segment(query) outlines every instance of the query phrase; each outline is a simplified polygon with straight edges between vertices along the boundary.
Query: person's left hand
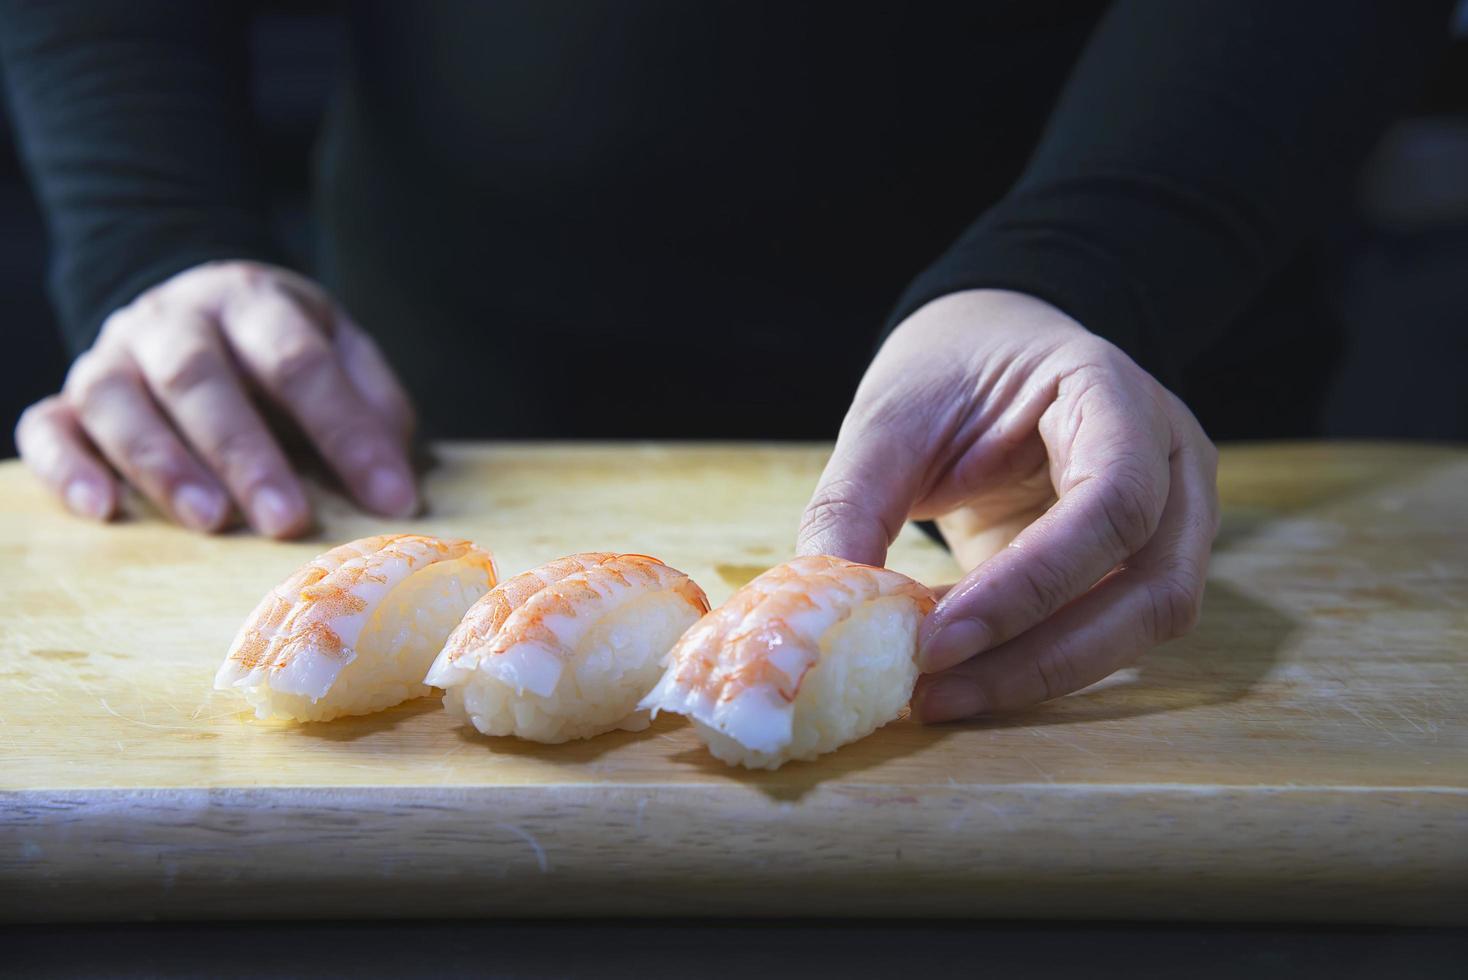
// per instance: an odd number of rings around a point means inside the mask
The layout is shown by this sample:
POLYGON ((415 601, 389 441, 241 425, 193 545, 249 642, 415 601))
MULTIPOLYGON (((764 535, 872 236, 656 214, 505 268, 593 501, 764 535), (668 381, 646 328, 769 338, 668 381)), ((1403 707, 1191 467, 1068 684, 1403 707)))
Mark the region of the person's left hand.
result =
POLYGON ((1215 449, 1184 404, 1120 351, 1053 307, 1030 296, 996 289, 952 294, 925 305, 896 328, 865 375, 801 526, 798 550, 880 565, 905 520, 935 518, 968 575, 946 594, 922 627, 914 716, 928 723, 1021 708, 1080 689, 1133 662, 1152 646, 1191 630, 1200 612, 1207 563, 1218 520, 1215 449))
POLYGON ((164 514, 194 530, 213 534, 232 525, 232 500, 261 533, 278 538, 300 537, 313 525, 309 500, 266 405, 301 431, 361 504, 384 516, 405 517, 420 506, 408 453, 415 417, 410 399, 377 345, 318 284, 286 269, 244 260, 205 262, 157 284, 108 317, 93 345, 74 361, 61 391, 27 408, 17 423, 15 438, 22 459, 59 500, 79 516, 107 522, 119 511, 121 483, 132 484, 164 514))

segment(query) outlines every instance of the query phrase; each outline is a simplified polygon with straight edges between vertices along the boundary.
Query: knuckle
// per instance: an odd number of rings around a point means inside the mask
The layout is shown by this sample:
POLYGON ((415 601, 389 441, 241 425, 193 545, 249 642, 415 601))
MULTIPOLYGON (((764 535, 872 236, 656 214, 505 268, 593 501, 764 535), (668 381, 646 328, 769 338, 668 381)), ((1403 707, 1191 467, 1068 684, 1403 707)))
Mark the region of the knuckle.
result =
POLYGON ((158 362, 152 372, 152 381, 159 394, 167 400, 178 400, 219 375, 223 367, 221 357, 206 344, 194 340, 186 343, 170 345, 158 354, 158 362))
POLYGON ((1135 361, 1113 343, 1099 336, 1087 333, 1067 340, 1064 347, 1065 359, 1072 365, 1069 372, 1073 377, 1077 387, 1082 392, 1094 389, 1104 389, 1118 384, 1120 379, 1127 377, 1137 369, 1135 361))
POLYGON ((156 288, 143 292, 130 304, 121 311, 124 325, 134 331, 145 321, 157 319, 167 311, 164 289, 156 288))
POLYGON ((47 407, 47 402, 52 399, 47 399, 31 405, 24 409, 18 418, 12 434, 13 440, 21 455, 25 455, 27 449, 31 446, 33 438, 36 434, 36 427, 44 422, 54 410, 47 407))
POLYGON ((240 484, 252 484, 262 482, 274 471, 275 451, 271 438, 265 431, 252 428, 243 428, 223 433, 209 449, 209 454, 223 472, 229 476, 230 482, 240 484))
POLYGON ((822 530, 847 519, 864 516, 864 509, 853 499, 834 486, 823 489, 810 501, 805 512, 802 524, 803 529, 822 530))
POLYGON ((225 259, 209 262, 200 267, 198 271, 222 287, 249 291, 258 286, 264 277, 263 267, 249 261, 225 259))
POLYGON ((26 407, 21 413, 17 421, 16 430, 17 434, 23 429, 31 428, 59 414, 61 410, 61 402, 58 396, 52 394, 26 407))
POLYGON ((152 295, 166 300, 169 305, 188 307, 211 304, 217 301, 220 295, 229 291, 233 283, 231 268, 234 263, 229 260, 211 260, 191 267, 175 275, 150 291, 152 295))
POLYGON ((22 440, 24 433, 45 417, 38 403, 29 406, 23 410, 17 420, 13 433, 14 440, 18 443, 22 440))
POLYGON ((1125 467, 1105 483, 1097 501, 1100 519, 1099 526, 1113 552, 1123 557, 1135 554, 1149 541, 1155 530, 1162 509, 1155 490, 1133 473, 1133 467, 1125 467))
POLYGON ((1061 647, 1052 652, 1036 657, 1032 663, 1038 682, 1039 690, 1043 692, 1042 700, 1051 700, 1069 693, 1078 687, 1076 674, 1071 657, 1061 647))
POLYGON ((77 357, 68 372, 62 388, 68 399, 83 409, 95 404, 98 397, 110 386, 117 384, 123 375, 122 365, 114 358, 104 357, 94 350, 89 350, 77 357))
POLYGON ((257 263, 241 261, 232 263, 230 270, 230 274, 234 282, 241 288, 248 291, 254 291, 265 285, 269 277, 266 269, 257 263))
POLYGON ((798 536, 803 540, 819 537, 834 529, 855 523, 876 524, 887 534, 889 543, 900 529, 891 528, 861 501, 860 493, 851 480, 841 480, 829 484, 821 488, 808 504, 802 518, 798 536))
POLYGON ((104 320, 98 335, 98 341, 105 343, 128 337, 134 331, 138 318, 138 303, 143 299, 140 297, 131 304, 120 308, 112 313, 104 320))
POLYGON ((295 392, 311 385, 328 369, 331 356, 320 338, 306 330, 289 331, 274 347, 264 370, 266 383, 283 392, 295 392))
POLYGON ((183 467, 183 460, 179 449, 172 439, 158 432, 144 430, 140 431, 135 430, 125 436, 120 447, 121 456, 136 470, 167 479, 177 475, 183 467))
POLYGON ((1032 552, 1029 556, 1029 564, 1016 579, 1024 591, 1019 603, 1026 622, 1036 622, 1058 609, 1070 598, 1067 587, 1067 577, 1063 569, 1038 553, 1032 552))
POLYGON ((90 376, 95 370, 96 355, 93 350, 87 350, 78 355, 69 367, 63 381, 63 391, 74 396, 80 393, 86 383, 90 380, 90 376))
POLYGON ((1202 587, 1194 584, 1190 575, 1174 571, 1149 584, 1145 626, 1148 634, 1155 642, 1160 643, 1186 635, 1195 628, 1201 615, 1202 587))
POLYGON ((263 274, 257 265, 236 260, 217 260, 198 265, 170 280, 167 287, 180 304, 190 306, 201 305, 219 308, 256 291, 263 274))

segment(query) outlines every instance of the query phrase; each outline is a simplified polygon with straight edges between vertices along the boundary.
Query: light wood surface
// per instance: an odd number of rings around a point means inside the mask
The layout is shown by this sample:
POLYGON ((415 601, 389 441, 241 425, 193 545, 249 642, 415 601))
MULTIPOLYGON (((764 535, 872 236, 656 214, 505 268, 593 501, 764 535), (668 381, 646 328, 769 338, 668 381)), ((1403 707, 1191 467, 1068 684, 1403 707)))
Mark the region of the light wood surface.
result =
MULTIPOLYGON (((35 919, 226 916, 291 917, 594 914, 840 914, 1468 922, 1468 451, 1425 447, 1266 445, 1227 448, 1221 480, 1226 511, 1201 628, 1100 686, 1016 717, 930 729, 902 721, 822 761, 756 774, 724 768, 677 719, 663 718, 650 731, 552 747, 479 737, 456 729, 432 699, 366 718, 297 727, 255 723, 209 683, 235 628, 264 591, 325 544, 393 528, 471 537, 495 550, 506 575, 572 550, 615 549, 653 553, 693 575, 716 601, 790 551, 795 523, 825 456, 825 447, 449 446, 429 479, 430 516, 384 525, 323 494, 324 530, 315 543, 275 544, 245 536, 198 537, 145 516, 103 529, 63 515, 14 461, 0 468, 0 918, 35 919)), ((949 557, 910 527, 892 553, 893 566, 934 584, 956 575, 949 557)))

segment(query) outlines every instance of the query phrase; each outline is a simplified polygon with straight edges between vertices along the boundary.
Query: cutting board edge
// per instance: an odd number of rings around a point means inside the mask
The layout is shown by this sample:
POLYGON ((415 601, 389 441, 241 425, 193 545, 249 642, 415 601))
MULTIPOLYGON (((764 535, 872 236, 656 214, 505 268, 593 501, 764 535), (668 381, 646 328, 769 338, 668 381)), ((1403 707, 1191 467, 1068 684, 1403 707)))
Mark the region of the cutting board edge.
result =
POLYGON ((266 789, 0 793, 0 920, 605 915, 936 915, 1009 918, 1468 924, 1468 810, 1459 791, 1333 791, 1319 788, 1258 792, 1072 791, 1070 787, 820 787, 793 804, 741 786, 568 785, 530 788, 420 788, 391 794, 365 789, 266 789))

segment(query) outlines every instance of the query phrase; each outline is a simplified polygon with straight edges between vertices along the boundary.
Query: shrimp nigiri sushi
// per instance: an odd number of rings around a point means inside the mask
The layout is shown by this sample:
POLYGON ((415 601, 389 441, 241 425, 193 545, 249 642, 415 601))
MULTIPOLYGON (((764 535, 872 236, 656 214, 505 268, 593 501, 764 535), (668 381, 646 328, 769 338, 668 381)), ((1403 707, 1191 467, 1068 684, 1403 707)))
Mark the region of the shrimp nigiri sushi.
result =
POLYGON ((864 737, 897 717, 909 699, 919 672, 915 660, 919 624, 936 603, 932 591, 900 573, 825 556, 797 558, 762 573, 688 631, 670 653, 666 671, 640 707, 686 715, 717 759, 751 768, 775 769, 790 759, 808 760, 864 737))
POLYGON ((645 555, 584 552, 554 561, 504 581, 475 604, 449 638, 425 681, 444 690, 445 708, 488 736, 512 735, 549 744, 590 737, 619 728, 638 730, 647 726, 647 717, 636 705, 658 680, 664 657, 679 637, 709 609, 705 593, 685 574, 645 555))
POLYGON ((216 689, 240 691, 260 719, 276 717, 311 722, 378 711, 433 692, 423 681, 424 671, 467 609, 497 583, 493 556, 469 542, 408 534, 369 536, 330 550, 311 561, 266 595, 242 627, 215 679, 216 689))

